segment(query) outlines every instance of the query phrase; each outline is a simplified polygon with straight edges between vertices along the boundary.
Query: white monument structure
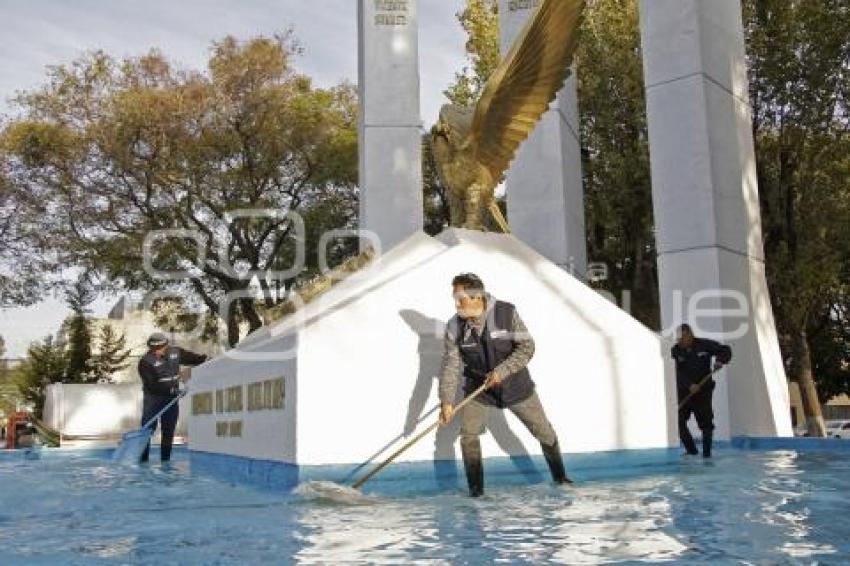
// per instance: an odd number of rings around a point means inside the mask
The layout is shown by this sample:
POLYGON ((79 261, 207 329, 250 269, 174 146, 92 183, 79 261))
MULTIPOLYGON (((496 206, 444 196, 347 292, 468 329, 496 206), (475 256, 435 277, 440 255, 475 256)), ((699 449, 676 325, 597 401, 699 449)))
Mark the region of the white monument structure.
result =
MULTIPOLYGON (((360 0, 361 158, 362 228, 379 234, 385 253, 294 313, 249 336, 237 348, 195 369, 191 389, 190 444, 193 465, 240 479, 284 487, 312 477, 339 479, 354 467, 433 420, 444 326, 454 310, 450 281, 458 272, 477 272, 495 297, 515 303, 537 344, 529 368, 565 452, 568 471, 577 453, 677 447, 675 378, 669 352, 673 341, 655 334, 562 268, 562 252, 577 254, 581 195, 577 140, 563 131, 576 124, 574 86, 568 85, 545 125, 526 143, 560 152, 542 157, 523 149, 509 179, 526 179, 524 166, 551 168, 538 173, 557 182, 525 194, 509 221, 530 231, 526 242, 520 228, 512 236, 452 228, 435 238, 422 234, 415 1, 409 0, 360 0), (545 247, 547 237, 554 224, 560 232, 553 247, 545 247), (546 199, 545 216, 529 199, 546 199)), ((765 282, 744 61, 739 0, 643 0, 642 20, 663 316, 666 330, 687 319, 699 330, 715 332, 736 351, 715 395, 719 438, 791 435, 787 393, 765 282)), ((538 455, 540 447, 510 413, 494 411, 482 444, 485 457, 538 455)), ((455 471, 457 422, 402 454, 401 462, 435 462, 433 477, 440 477, 437 463, 448 462, 455 471)), ((532 0, 507 3, 506 19, 528 17, 520 8, 532 0)))
MULTIPOLYGON (((664 347, 659 337, 599 294, 512 236, 451 228, 436 238, 417 232, 360 273, 351 276, 291 316, 250 336, 234 351, 194 369, 189 437, 194 460, 202 467, 235 466, 241 476, 260 481, 270 473, 286 479, 315 477, 317 465, 361 463, 390 439, 407 431, 437 402, 437 375, 440 368, 444 323, 455 313, 450 281, 459 271, 478 272, 494 295, 515 303, 537 344, 529 369, 565 452, 590 452, 670 446, 675 440, 675 426, 664 409, 672 400, 671 382, 665 376, 664 347)), ((481 438, 485 457, 538 455, 541 447, 508 411, 492 414, 492 433, 481 438)), ((458 422, 450 429, 417 444, 402 456, 401 461, 455 460, 458 422)))
POLYGON ((383 249, 389 249, 423 227, 422 163, 418 39, 417 0, 358 0, 360 121, 359 126, 359 187, 369 187, 360 193, 360 228, 375 233, 383 249))
MULTIPOLYGON (((584 277, 587 264, 577 86, 574 68, 565 85, 530 137, 523 143, 506 177, 507 214, 513 234, 550 260, 579 277, 584 277)), ((516 37, 538 4, 538 0, 499 0, 499 18, 502 56, 509 51, 516 37)))
POLYGON ((641 0, 641 20, 654 207, 657 241, 662 323, 666 330, 687 319, 704 334, 710 332, 733 346, 734 362, 719 381, 714 402, 719 436, 751 435, 756 436, 789 435, 791 430, 788 390, 766 283, 740 0, 641 0))

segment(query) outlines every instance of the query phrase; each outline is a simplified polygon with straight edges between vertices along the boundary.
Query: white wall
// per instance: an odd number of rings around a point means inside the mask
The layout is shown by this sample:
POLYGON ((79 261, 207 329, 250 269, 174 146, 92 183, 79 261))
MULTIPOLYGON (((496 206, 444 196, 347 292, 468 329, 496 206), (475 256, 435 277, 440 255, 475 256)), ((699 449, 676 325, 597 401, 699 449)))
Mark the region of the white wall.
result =
MULTIPOLYGON (((44 411, 44 422, 64 436, 105 437, 117 437, 124 432, 141 428, 142 390, 140 384, 52 384, 48 386, 44 411)), ((177 435, 185 434, 188 409, 187 399, 183 399, 180 404, 181 417, 177 429, 177 435)))
MULTIPOLYGON (((192 416, 190 426, 191 448, 303 464, 354 463, 363 461, 436 403, 437 375, 442 354, 442 325, 453 313, 450 280, 461 271, 477 271, 496 297, 516 303, 538 346, 529 368, 565 451, 588 451, 669 446, 677 441, 670 415, 672 378, 665 375, 668 348, 655 335, 624 312, 513 237, 452 229, 438 241, 418 233, 383 258, 378 269, 344 282, 294 316, 245 341, 239 348, 240 361, 225 355, 195 370, 192 393, 211 390, 281 372, 287 375, 287 401, 273 432, 263 428, 256 414, 192 416), (214 421, 234 418, 244 419, 243 438, 215 439, 214 421), (296 348, 297 364, 283 360, 283 350, 296 348)), ((539 446, 511 415, 495 412, 495 435, 484 435, 484 455, 540 453, 539 446)), ((456 456, 456 425, 415 445, 401 460, 423 460, 456 456)))
MULTIPOLYGON (((668 446, 670 441, 662 348, 656 336, 612 304, 513 237, 451 229, 444 241, 453 245, 429 261, 309 324, 302 332, 299 352, 298 463, 358 462, 405 429, 405 425, 437 402, 437 380, 441 360, 443 323, 454 313, 450 282, 453 276, 464 271, 476 271, 496 297, 515 303, 538 347, 529 369, 565 452, 668 446)), ((540 453, 540 446, 511 414, 494 412, 496 434, 482 437, 485 455, 540 453)), ((401 460, 420 460, 455 455, 454 429, 415 445, 401 460)))

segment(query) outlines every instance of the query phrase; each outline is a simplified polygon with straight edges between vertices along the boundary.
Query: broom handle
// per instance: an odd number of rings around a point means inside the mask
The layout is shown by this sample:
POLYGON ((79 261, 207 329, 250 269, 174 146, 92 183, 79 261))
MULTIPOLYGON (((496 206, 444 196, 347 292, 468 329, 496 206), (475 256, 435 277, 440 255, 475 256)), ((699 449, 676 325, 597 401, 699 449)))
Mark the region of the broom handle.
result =
POLYGON ((697 393, 700 391, 703 386, 716 372, 720 370, 724 366, 721 366, 716 368, 711 371, 700 380, 697 384, 697 390, 689 392, 687 396, 679 403, 678 408, 680 411, 686 403, 697 393))
POLYGON ((158 419, 169 409, 177 402, 188 393, 186 390, 183 390, 150 419, 142 427, 143 429, 147 428, 158 419))
MULTIPOLYGON (((397 450, 384 461, 375 467, 363 477, 352 484, 353 488, 357 489, 388 465, 405 451, 441 424, 438 417, 438 420, 413 438, 397 450)), ((483 384, 454 408, 453 419, 455 413, 475 398, 490 385, 486 382, 483 384)))

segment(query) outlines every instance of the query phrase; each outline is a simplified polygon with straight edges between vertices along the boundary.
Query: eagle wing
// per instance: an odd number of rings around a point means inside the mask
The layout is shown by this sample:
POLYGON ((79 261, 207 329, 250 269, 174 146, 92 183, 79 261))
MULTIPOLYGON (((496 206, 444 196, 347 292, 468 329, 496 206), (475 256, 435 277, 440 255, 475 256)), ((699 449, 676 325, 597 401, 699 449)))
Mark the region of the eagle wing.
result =
POLYGON ((487 82, 475 109, 471 133, 477 159, 489 170, 495 182, 500 182, 519 146, 531 133, 569 76, 569 69, 577 46, 578 32, 585 4, 585 0, 543 0, 520 34, 509 52, 487 82))

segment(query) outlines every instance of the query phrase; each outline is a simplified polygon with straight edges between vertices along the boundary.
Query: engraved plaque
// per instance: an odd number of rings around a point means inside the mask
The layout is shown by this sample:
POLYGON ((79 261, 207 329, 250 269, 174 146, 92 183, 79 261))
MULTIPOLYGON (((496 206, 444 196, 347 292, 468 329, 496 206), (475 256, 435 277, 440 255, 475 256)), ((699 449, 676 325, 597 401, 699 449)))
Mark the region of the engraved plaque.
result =
POLYGON ((196 393, 192 397, 192 415, 199 415, 212 414, 213 410, 213 392, 196 393))

